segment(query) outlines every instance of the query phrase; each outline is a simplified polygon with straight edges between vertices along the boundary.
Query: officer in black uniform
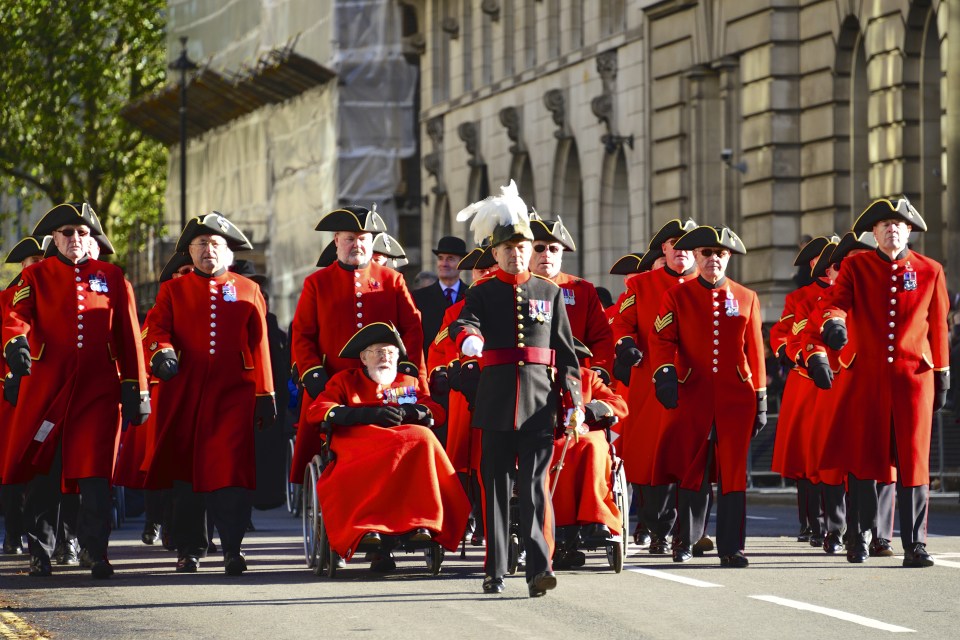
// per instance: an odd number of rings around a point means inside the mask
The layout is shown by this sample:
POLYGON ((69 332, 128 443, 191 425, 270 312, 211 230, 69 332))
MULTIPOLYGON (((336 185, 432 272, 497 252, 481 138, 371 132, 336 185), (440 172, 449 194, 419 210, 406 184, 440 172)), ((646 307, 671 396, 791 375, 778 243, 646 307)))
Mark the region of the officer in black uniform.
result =
MULTIPOLYGON (((482 371, 477 382, 472 426, 482 429, 481 478, 484 487, 487 546, 483 592, 500 594, 504 588, 503 577, 507 572, 511 475, 518 460, 517 478, 521 529, 525 536, 527 585, 531 597, 541 596, 557 585, 551 566, 553 547, 553 522, 546 482, 559 410, 563 407, 567 429, 575 429, 582 417, 579 365, 560 287, 528 271, 533 238, 524 204, 512 182, 500 196, 491 197, 464 210, 459 216, 478 214, 472 226, 478 242, 491 234, 492 252, 501 270, 470 287, 460 317, 451 325, 450 334, 466 357, 482 357, 482 371)), ((472 386, 469 376, 462 375, 461 384, 472 386)), ((463 372, 478 370, 464 365, 463 372)))

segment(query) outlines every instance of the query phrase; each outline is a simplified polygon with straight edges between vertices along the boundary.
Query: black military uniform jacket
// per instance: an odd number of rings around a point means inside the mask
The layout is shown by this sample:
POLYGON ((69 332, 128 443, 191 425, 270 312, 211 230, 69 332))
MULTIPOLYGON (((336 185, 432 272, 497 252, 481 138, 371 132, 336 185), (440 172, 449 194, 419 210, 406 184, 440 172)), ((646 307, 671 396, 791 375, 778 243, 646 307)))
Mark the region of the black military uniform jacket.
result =
POLYGON ((450 335, 460 345, 469 334, 483 337, 482 369, 472 423, 474 427, 489 430, 551 431, 558 425, 558 410, 581 406, 581 378, 572 335, 561 289, 551 281, 527 272, 515 276, 498 270, 494 275, 479 281, 467 291, 465 304, 458 319, 451 324, 450 335))
MULTIPOLYGON (((424 358, 427 358, 429 347, 433 342, 440 329, 444 313, 450 305, 444 293, 444 287, 439 281, 431 285, 411 292, 415 304, 421 313, 424 342, 424 358)), ((467 286, 461 279, 454 302, 463 300, 467 286)))

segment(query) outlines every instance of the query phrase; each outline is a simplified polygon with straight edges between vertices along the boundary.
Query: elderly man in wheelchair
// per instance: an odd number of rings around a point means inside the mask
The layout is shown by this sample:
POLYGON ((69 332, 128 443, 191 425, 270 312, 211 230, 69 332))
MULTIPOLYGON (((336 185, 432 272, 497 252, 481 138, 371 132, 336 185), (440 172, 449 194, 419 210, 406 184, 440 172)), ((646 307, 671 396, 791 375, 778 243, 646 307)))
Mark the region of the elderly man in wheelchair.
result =
POLYGON ((628 410, 626 401, 604 384, 595 371, 582 366, 583 360, 592 356, 590 351, 580 340, 575 340, 576 353, 580 359, 585 422, 574 432, 559 432, 555 445, 551 473, 552 496, 556 527, 556 543, 553 564, 555 569, 578 567, 585 563, 585 555, 580 549, 605 548, 610 565, 616 572, 620 571, 625 550, 623 535, 627 508, 626 485, 621 463, 611 442, 617 437, 610 429, 620 419, 626 417, 628 410))
POLYGON ((384 572, 396 569, 392 549, 427 549, 428 567, 438 573, 442 547, 455 552, 470 512, 470 504, 444 449, 428 426, 444 420, 443 408, 432 400, 417 378, 397 373, 397 363, 405 354, 403 342, 395 328, 389 323, 371 323, 357 332, 339 353, 341 358, 359 358, 363 366, 336 373, 307 411, 308 428, 321 428, 327 441, 318 464, 322 470, 316 483, 317 510, 329 551, 326 560, 335 569, 340 558, 349 560, 358 549, 370 551, 371 570, 384 572))

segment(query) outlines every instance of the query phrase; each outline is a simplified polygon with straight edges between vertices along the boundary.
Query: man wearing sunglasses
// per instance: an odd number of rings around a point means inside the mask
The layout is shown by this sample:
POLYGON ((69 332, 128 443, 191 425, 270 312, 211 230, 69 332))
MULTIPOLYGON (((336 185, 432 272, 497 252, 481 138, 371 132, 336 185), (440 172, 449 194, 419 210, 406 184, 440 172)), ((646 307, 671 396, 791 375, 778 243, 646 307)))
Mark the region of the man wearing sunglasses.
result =
POLYGON ((857 367, 868 373, 853 376, 845 406, 852 408, 846 423, 854 434, 858 454, 849 457, 847 467, 854 482, 850 486, 860 531, 854 531, 847 558, 851 563, 862 563, 868 558, 873 528, 877 526, 879 503, 877 483, 891 482, 891 467, 895 465, 904 567, 929 567, 935 563, 926 550, 930 442, 933 413, 943 408, 950 385, 949 372, 948 294, 942 265, 907 248, 910 231, 926 231, 926 223, 905 197, 897 201, 882 199, 871 204, 854 223, 854 234, 872 230, 878 246, 875 251, 847 257, 825 301, 821 332, 824 344, 834 350, 846 349, 848 323, 859 344, 872 344, 875 348, 858 350, 857 367))
POLYGON ((677 534, 674 539, 674 562, 687 562, 692 556, 691 542, 703 531, 712 477, 717 477, 717 548, 722 567, 741 568, 749 564, 743 552, 745 541, 745 496, 749 442, 766 424, 766 378, 759 303, 755 292, 726 278, 725 271, 732 253, 745 254, 743 242, 727 227, 700 226, 684 235, 675 244, 676 250, 693 250, 699 275, 666 291, 649 337, 655 396, 665 409, 654 461, 653 484, 679 483, 677 534))
POLYGON ((2 341, 7 362, 12 373, 23 376, 18 402, 10 423, 3 466, 5 483, 26 482, 26 513, 31 558, 30 575, 50 576, 61 502, 61 483, 70 493, 80 492, 81 500, 76 533, 94 578, 107 578, 114 572, 106 556, 111 520, 110 485, 121 419, 139 425, 149 412, 144 361, 132 288, 118 267, 89 257, 86 242, 92 232, 103 234, 98 221, 87 203, 65 203, 52 208, 37 224, 33 236, 52 234, 56 249, 55 255, 25 269, 14 290, 9 313, 3 318, 2 341))
POLYGON ((176 572, 195 572, 208 545, 206 517, 212 518, 220 534, 226 575, 237 576, 248 568, 240 547, 250 518, 256 471, 254 427, 261 429, 273 426, 276 416, 266 317, 266 305, 257 283, 227 270, 235 251, 253 249, 249 241, 237 227, 217 212, 189 220, 177 242, 176 251, 190 254, 194 267, 193 273, 162 283, 142 337, 152 374, 160 380, 156 393, 156 437, 148 447, 143 466, 147 471, 143 486, 148 489, 172 489, 174 516, 173 540, 178 552, 176 572))
POLYGON ((697 226, 693 220, 672 219, 662 226, 651 240, 641 263, 652 262, 655 256, 662 255, 666 263, 664 267, 641 273, 629 279, 625 296, 611 325, 616 343, 615 378, 627 386, 626 397, 630 410, 624 424, 621 448, 627 480, 640 492, 640 507, 635 541, 639 546, 648 543, 650 554, 665 554, 669 552, 669 537, 676 520, 676 487, 674 483, 654 486, 651 479, 654 451, 659 432, 663 408, 656 400, 650 381, 653 372, 647 343, 664 291, 696 277, 696 269, 692 251, 677 250, 674 245, 679 238, 697 226))
POLYGON ((553 282, 561 288, 566 309, 574 337, 584 343, 593 354, 586 365, 598 373, 605 384, 610 384, 613 361, 613 337, 605 312, 594 285, 586 280, 562 272, 562 259, 565 251, 576 252, 574 240, 561 220, 544 220, 534 214, 531 218, 531 227, 534 237, 530 271, 553 282))

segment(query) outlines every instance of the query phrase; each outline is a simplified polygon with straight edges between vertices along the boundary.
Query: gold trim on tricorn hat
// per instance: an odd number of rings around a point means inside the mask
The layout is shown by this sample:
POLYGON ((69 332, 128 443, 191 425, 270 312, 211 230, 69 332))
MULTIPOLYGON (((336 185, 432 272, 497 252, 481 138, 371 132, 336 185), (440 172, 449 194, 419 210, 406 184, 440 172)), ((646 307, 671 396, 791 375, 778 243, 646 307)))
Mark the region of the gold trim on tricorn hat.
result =
POLYGON ((678 250, 691 250, 699 248, 713 247, 727 249, 733 253, 746 254, 745 246, 737 234, 727 227, 721 226, 716 228, 708 225, 702 225, 683 235, 673 247, 678 250))
POLYGON ((859 234, 868 231, 872 231, 875 225, 883 220, 898 219, 910 225, 913 231, 923 232, 927 231, 927 225, 919 213, 905 196, 896 201, 888 199, 879 199, 870 204, 857 219, 853 226, 852 231, 859 234))

